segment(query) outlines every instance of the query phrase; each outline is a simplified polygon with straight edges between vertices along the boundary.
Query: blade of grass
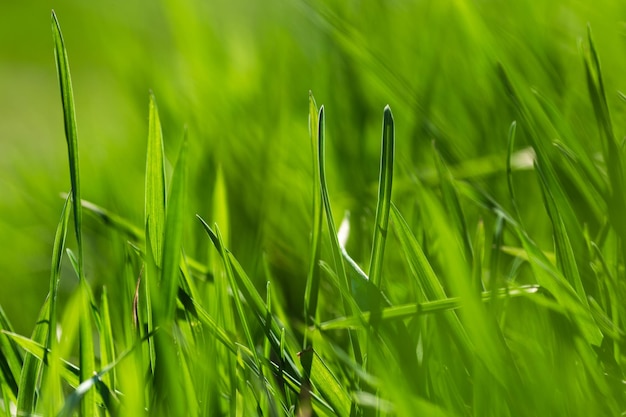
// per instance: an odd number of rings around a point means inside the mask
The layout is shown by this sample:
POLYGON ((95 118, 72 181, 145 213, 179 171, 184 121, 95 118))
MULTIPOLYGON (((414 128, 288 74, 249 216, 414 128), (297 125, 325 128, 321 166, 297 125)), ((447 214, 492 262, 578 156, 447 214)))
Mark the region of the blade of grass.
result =
POLYGON ((175 415, 185 415, 189 409, 188 399, 183 389, 183 377, 179 371, 181 358, 177 357, 175 343, 175 312, 177 295, 180 278, 180 265, 187 181, 187 139, 185 131, 177 162, 172 177, 166 215, 164 234, 162 268, 159 282, 150 282, 150 299, 155 329, 160 328, 155 337, 155 357, 154 374, 155 382, 154 403, 156 408, 155 412, 168 413, 175 415))
MULTIPOLYGON (((43 345, 21 335, 4 330, 0 332, 1 333, 9 338, 27 352, 39 360, 43 361, 46 365, 50 366, 48 358, 50 353, 43 345)), ((64 360, 61 360, 63 366, 61 368, 60 375, 70 386, 75 387, 80 384, 79 377, 80 369, 74 365, 64 360)))
MULTIPOLYGON (((67 141, 69 163, 75 234, 78 247, 78 267, 77 274, 79 278, 82 297, 79 333, 80 372, 81 380, 86 380, 92 376, 95 369, 95 364, 91 325, 88 291, 88 285, 85 279, 83 267, 82 222, 82 215, 77 131, 74 100, 68 58, 59 23, 56 14, 52 10, 52 28, 55 47, 55 56, 62 100, 66 141, 67 141)), ((82 401, 81 414, 84 417, 96 416, 95 394, 89 392, 82 401)))
MULTIPOLYGON (((304 299, 305 311, 305 320, 309 324, 316 319, 320 276, 319 258, 320 260, 322 225, 322 220, 323 213, 321 195, 321 184, 318 167, 319 165, 319 149, 317 145, 319 123, 318 116, 318 109, 314 98, 311 92, 309 92, 309 133, 312 152, 313 170, 314 174, 313 189, 312 214, 313 218, 310 253, 309 258, 309 269, 308 273, 304 299)), ((307 348, 307 338, 305 333, 304 344, 303 348, 307 348)))
POLYGON ((159 268, 162 262, 163 242, 165 219, 166 198, 163 142, 162 129, 155 97, 151 92, 149 102, 149 123, 146 164, 145 185, 145 220, 150 237, 146 252, 152 255, 156 264, 159 268))
POLYGON ((393 115, 389 106, 386 106, 384 110, 383 122, 382 145, 379 179, 379 186, 378 199, 376 213, 375 227, 369 272, 369 276, 372 282, 376 287, 380 287, 382 276, 382 265, 388 229, 389 216, 391 205, 391 198, 393 179, 393 169, 395 149, 395 132, 393 115))
MULTIPOLYGON (((452 310, 456 310, 463 307, 463 299, 460 297, 450 297, 448 298, 432 301, 387 307, 381 311, 381 320, 385 321, 396 320, 401 320, 417 316, 428 314, 436 314, 448 312, 452 310)), ((536 285, 528 285, 515 288, 506 288, 500 289, 494 293, 490 291, 482 292, 481 297, 483 302, 488 302, 495 299, 503 299, 511 297, 517 297, 533 295, 541 293, 541 287, 536 285)), ((318 327, 321 331, 326 331, 342 329, 358 328, 363 320, 368 321, 372 312, 366 311, 359 316, 349 316, 336 318, 319 324, 318 327)))
MULTIPOLYGON (((318 142, 319 164, 318 168, 320 181, 321 198, 324 209, 330 239, 333 262, 339 278, 339 282, 343 287, 345 293, 349 294, 351 286, 349 281, 339 243, 331 207, 326 177, 325 156, 326 139, 325 136, 325 115, 324 106, 321 105, 318 116, 318 142)), ((350 334, 350 339, 353 353, 357 362, 362 364, 363 360, 361 343, 357 334, 350 334)), ((343 297, 343 303, 345 311, 349 314, 355 314, 359 309, 354 310, 355 302, 351 303, 343 297)))

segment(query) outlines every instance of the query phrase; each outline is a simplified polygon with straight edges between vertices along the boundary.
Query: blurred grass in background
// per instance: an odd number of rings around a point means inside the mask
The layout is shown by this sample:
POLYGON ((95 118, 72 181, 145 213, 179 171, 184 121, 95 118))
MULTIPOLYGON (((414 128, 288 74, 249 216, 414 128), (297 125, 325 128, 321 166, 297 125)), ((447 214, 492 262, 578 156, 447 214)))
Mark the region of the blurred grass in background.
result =
MULTIPOLYGON (((62 21, 66 45, 70 52, 80 138, 83 196, 141 225, 149 90, 156 94, 162 119, 167 159, 174 162, 185 124, 189 130, 190 201, 184 248, 200 261, 208 259, 208 243, 201 229, 192 224, 195 212, 210 220, 217 167, 222 169, 227 184, 232 250, 252 276, 263 268, 263 254, 281 287, 287 309, 301 315, 308 256, 312 173, 306 120, 309 89, 328 112, 330 187, 336 214, 350 209, 354 226, 349 251, 358 262, 367 262, 376 198, 381 108, 388 103, 393 107, 397 126, 396 201, 409 201, 412 177, 431 185, 437 182, 432 144, 433 140, 457 178, 470 178, 502 203, 508 201, 504 174, 508 127, 518 116, 497 73, 501 64, 524 95, 533 87, 552 102, 590 155, 601 149, 578 46, 590 22, 603 60, 603 69, 617 132, 624 132, 624 105, 613 91, 626 89, 622 75, 626 64, 626 4, 613 1, 578 2, 434 1, 345 2, 321 1, 198 1, 91 2, 67 1, 3 2, 0 6, 0 209, 0 302, 20 333, 29 334, 46 293, 53 236, 68 181, 61 112, 49 27, 49 9, 54 8, 62 21)), ((120 279, 123 251, 116 235, 86 215, 87 278, 96 285, 120 279)), ((516 173, 516 190, 525 224, 540 246, 551 247, 551 228, 546 212, 538 209, 541 196, 533 173, 516 173)), ((525 126, 518 128, 517 148, 527 146, 525 126)), ((479 214, 470 208, 466 213, 469 225, 475 225, 479 214)), ((72 291, 71 279, 62 280, 62 296, 72 291)))

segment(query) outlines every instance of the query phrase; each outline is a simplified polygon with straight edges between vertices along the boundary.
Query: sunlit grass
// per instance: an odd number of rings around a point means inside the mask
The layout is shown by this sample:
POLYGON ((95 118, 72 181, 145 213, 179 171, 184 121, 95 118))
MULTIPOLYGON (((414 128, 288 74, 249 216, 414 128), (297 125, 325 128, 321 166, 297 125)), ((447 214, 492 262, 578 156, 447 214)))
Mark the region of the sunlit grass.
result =
MULTIPOLYGON (((349 23, 346 9, 303 1, 298 4, 351 61, 344 66, 342 93, 319 108, 311 92, 292 108, 255 96, 228 120, 213 115, 196 95, 183 106, 188 115, 172 110, 176 80, 156 86, 147 98, 144 194, 128 196, 129 184, 113 183, 126 198, 144 203, 142 218, 82 198, 92 195, 80 167, 93 149, 82 145, 68 55, 56 14, 52 15, 54 44, 68 154, 69 182, 51 253, 48 294, 30 336, 15 333, 11 315, 0 308, 0 413, 4 415, 186 415, 457 416, 619 415, 626 411, 624 380, 624 246, 626 237, 623 154, 617 112, 612 113, 598 51, 590 30, 581 46, 580 70, 589 93, 555 98, 553 93, 530 89, 509 55, 491 63, 487 83, 501 101, 489 125, 479 109, 460 105, 488 103, 493 97, 464 96, 466 91, 444 83, 418 97, 410 94, 413 81, 394 67, 403 63, 376 44, 366 45, 358 26, 384 22, 382 11, 349 23), (602 141, 591 147, 587 129, 581 132, 554 101, 564 99, 594 115, 602 141), (370 112, 369 92, 389 94, 391 105, 370 112), (487 132, 493 138, 481 143, 464 143, 463 129, 487 132), (459 119, 441 113, 439 101, 455 93, 461 96, 450 108, 459 119), (74 282, 69 297, 59 297, 61 283, 74 282), (351 137, 376 131, 376 141, 351 137), (367 120, 351 117, 359 105, 367 120), (253 141, 257 134, 271 136, 274 141, 253 141), (200 131, 214 134, 209 146, 200 131), (106 234, 104 253, 96 244, 106 234), (231 148, 247 149, 237 157, 231 148), (361 92, 359 81, 371 87, 361 92)), ((503 52, 471 7, 456 9, 454 39, 466 30, 473 48, 482 40, 494 48, 488 55, 503 52)), ((176 34, 184 53, 201 55, 200 45, 189 40, 205 33, 202 24, 176 34)), ((192 20, 193 8, 167 6, 172 21, 192 20)), ((206 77, 199 66, 182 67, 181 76, 206 77)), ((476 56, 470 70, 476 72, 492 57, 476 56)), ((255 89, 245 82, 238 89, 255 89)))

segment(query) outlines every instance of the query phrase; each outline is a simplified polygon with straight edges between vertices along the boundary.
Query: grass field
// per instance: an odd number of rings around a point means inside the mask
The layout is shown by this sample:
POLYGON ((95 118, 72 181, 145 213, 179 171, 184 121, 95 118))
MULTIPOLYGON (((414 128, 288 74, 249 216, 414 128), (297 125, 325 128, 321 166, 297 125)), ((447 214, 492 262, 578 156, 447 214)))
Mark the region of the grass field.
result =
POLYGON ((626 6, 619 2, 445 1, 332 2, 319 0, 110 2, 106 4, 70 1, 1 5, 0 46, 0 192, 0 415, 227 416, 601 416, 626 414, 626 308, 626 201, 625 130, 626 6))

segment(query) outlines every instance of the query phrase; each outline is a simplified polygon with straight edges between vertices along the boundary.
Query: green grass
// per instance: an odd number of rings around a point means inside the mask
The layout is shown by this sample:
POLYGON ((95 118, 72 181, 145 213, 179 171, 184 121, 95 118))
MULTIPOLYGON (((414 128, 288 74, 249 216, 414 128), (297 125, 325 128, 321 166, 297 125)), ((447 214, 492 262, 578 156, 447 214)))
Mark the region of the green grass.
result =
MULTIPOLYGON (((38 215, 52 218, 46 253, 45 296, 22 312, 0 297, 0 415, 115 416, 135 415, 322 416, 556 416, 621 415, 626 412, 625 287, 626 244, 622 100, 618 70, 626 61, 611 57, 620 45, 603 31, 597 37, 582 17, 592 13, 581 5, 498 5, 499 14, 470 3, 420 5, 420 1, 368 6, 301 0, 287 6, 271 1, 264 6, 216 2, 210 18, 199 3, 163 2, 111 18, 118 30, 105 31, 102 54, 127 77, 123 83, 142 117, 111 118, 111 100, 93 114, 86 109, 104 90, 86 88, 83 52, 88 53, 70 19, 59 13, 70 29, 63 38, 57 16, 52 12, 52 35, 61 104, 56 125, 66 141, 65 183, 34 174, 41 168, 32 163, 33 201, 53 201, 38 215), (146 26, 156 46, 136 49, 122 28, 140 24, 139 11, 171 27, 168 36, 146 26), (162 47, 173 55, 150 70, 148 54, 162 47), (559 11, 575 29, 561 29, 543 17, 559 11), (94 120, 117 133, 99 136, 94 120), (115 148, 118 133, 128 142, 115 148), (233 28, 221 26, 221 20, 238 23, 233 28), (427 21, 415 29, 417 16, 427 21)), ((20 270, 8 244, 1 243, 8 273, 20 270)), ((10 233, 17 248, 38 249, 10 233)), ((621 9, 600 4, 604 19, 621 9)), ((7 293, 20 282, 6 278, 7 293)))

